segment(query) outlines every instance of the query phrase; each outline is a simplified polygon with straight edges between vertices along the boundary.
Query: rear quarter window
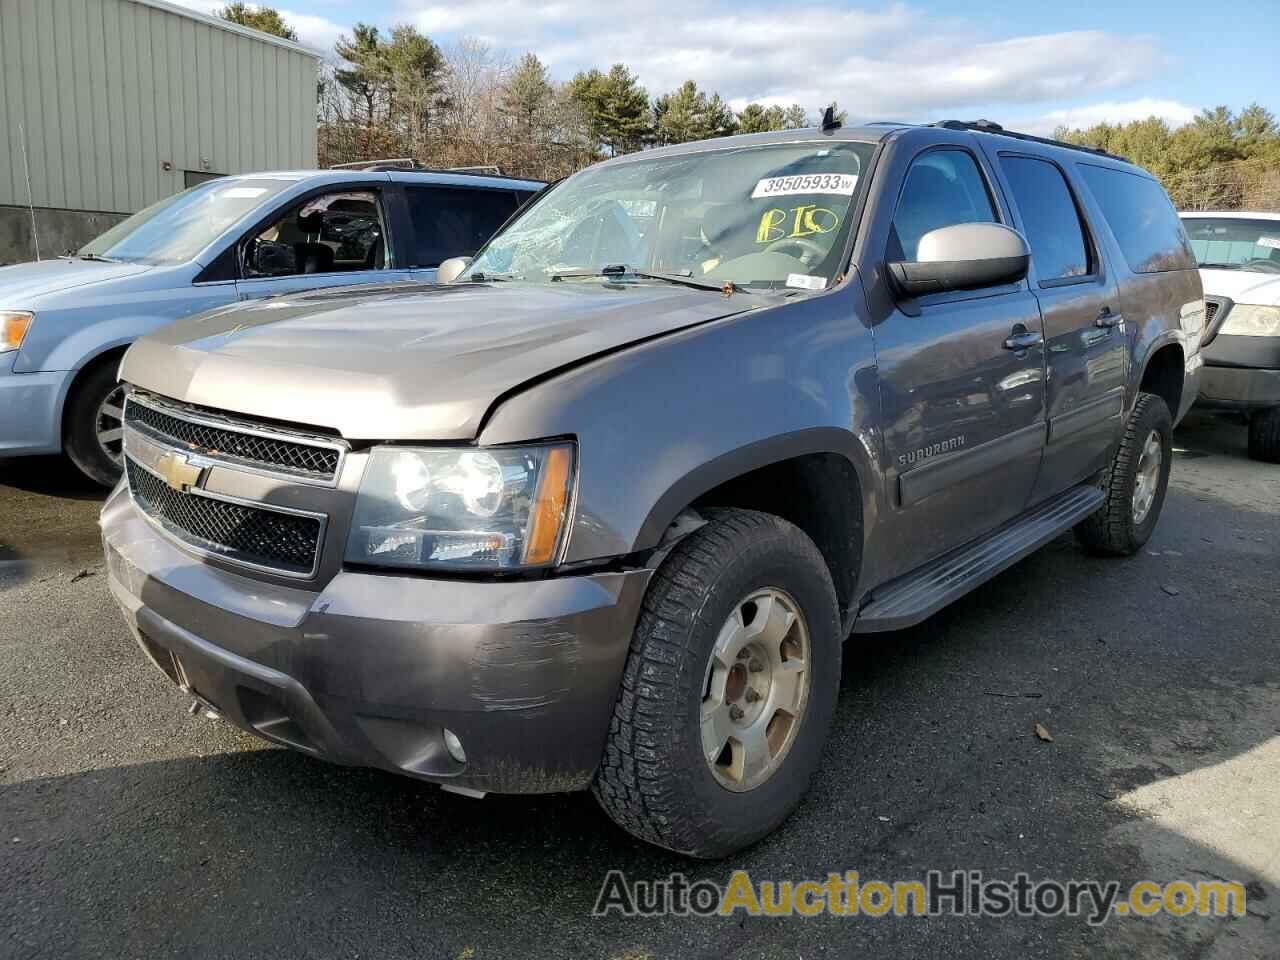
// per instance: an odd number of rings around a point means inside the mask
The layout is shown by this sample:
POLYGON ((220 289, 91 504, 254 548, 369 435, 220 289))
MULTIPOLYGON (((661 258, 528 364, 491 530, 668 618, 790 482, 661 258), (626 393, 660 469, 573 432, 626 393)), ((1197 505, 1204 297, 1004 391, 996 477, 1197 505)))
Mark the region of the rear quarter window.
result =
POLYGON ((1181 221, 1163 188, 1155 181, 1143 175, 1082 163, 1079 168, 1088 188, 1093 195, 1119 245, 1130 270, 1135 273, 1153 273, 1196 268, 1196 261, 1181 221))

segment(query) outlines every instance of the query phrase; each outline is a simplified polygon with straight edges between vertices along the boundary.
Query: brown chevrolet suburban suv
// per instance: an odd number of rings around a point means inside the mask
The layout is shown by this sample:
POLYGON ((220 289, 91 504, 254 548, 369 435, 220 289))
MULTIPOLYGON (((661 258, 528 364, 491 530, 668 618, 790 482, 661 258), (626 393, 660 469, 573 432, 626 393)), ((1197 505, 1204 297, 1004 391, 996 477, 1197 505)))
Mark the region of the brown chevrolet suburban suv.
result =
POLYGON ((917 623, 1068 529, 1096 554, 1131 555, 1152 535, 1166 493, 1173 427, 1196 396, 1205 302, 1188 239, 1160 184, 1124 159, 972 123, 795 130, 702 142, 625 156, 588 168, 542 193, 469 261, 442 264, 440 285, 399 284, 293 294, 203 315, 142 338, 124 357, 124 479, 101 515, 110 584, 144 652, 172 682, 237 726, 316 757, 392 770, 466 793, 593 790, 608 814, 635 836, 693 856, 722 857, 768 834, 794 809, 818 765, 836 701, 844 642, 917 623))

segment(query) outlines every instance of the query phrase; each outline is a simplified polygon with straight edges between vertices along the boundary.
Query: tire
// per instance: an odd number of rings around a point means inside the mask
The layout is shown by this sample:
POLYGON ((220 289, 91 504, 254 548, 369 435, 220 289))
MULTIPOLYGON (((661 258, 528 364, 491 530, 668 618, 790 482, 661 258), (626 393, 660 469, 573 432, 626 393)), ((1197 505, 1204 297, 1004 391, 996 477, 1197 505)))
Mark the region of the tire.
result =
POLYGON ((69 458, 86 477, 106 487, 115 486, 122 473, 122 461, 119 456, 120 440, 114 433, 103 434, 101 430, 118 431, 121 427, 122 408, 113 401, 117 394, 122 403, 122 387, 117 381, 118 358, 98 362, 81 377, 68 401, 64 419, 64 448, 69 458), (101 436, 115 437, 104 446, 101 436))
POLYGON ((1172 460, 1172 420, 1165 401, 1152 393, 1140 393, 1111 464, 1104 473, 1102 483, 1105 499, 1098 511, 1075 527, 1076 539, 1089 550, 1100 555, 1129 556, 1139 551, 1154 531, 1165 499, 1172 460), (1140 470, 1155 484, 1145 512, 1137 510, 1145 500, 1139 494, 1138 481, 1140 470), (1150 461, 1143 456, 1153 435, 1160 454, 1154 477, 1149 474, 1150 461))
MULTIPOLYGON (((820 759, 838 695, 841 655, 838 606, 828 567, 812 541, 799 529, 774 515, 734 509, 708 512, 709 522, 682 540, 660 566, 647 590, 629 652, 603 758, 593 785, 593 793, 610 818, 635 837, 683 854, 710 859, 726 857, 774 831, 798 804, 820 759), (803 686, 795 716, 781 709, 766 721, 765 749, 774 750, 775 723, 783 731, 759 783, 751 785, 749 777, 734 783, 735 763, 712 762, 704 753, 703 712, 719 683, 721 709, 731 696, 736 671, 751 683, 768 682, 769 693, 746 707, 763 718, 775 704, 773 680, 759 681, 764 674, 780 678, 799 661, 805 678, 785 685, 803 686), (761 611, 777 609, 779 619, 762 619, 760 635, 781 636, 782 665, 761 667, 754 654, 734 659, 731 669, 710 663, 713 649, 728 657, 722 646, 732 631, 729 617, 737 610, 750 631, 761 611), (793 610, 798 615, 790 627, 771 629, 793 610)), ((739 755, 730 739, 720 760, 739 755)))
POLYGON ((1256 411, 1249 420, 1248 447, 1249 458, 1268 463, 1280 463, 1280 407, 1256 411))

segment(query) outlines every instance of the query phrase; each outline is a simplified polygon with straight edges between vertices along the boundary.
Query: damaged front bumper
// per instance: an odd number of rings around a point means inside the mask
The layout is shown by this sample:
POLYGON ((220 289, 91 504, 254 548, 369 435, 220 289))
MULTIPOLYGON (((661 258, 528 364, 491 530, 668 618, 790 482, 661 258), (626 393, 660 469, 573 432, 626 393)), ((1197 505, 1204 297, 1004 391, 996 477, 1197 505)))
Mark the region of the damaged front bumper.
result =
POLYGON ((568 791, 588 787, 602 752, 635 620, 651 570, 613 572, 531 581, 482 582, 342 571, 318 592, 262 582, 208 564, 181 549, 146 520, 121 486, 104 506, 102 525, 110 587, 141 647, 166 676, 239 727, 286 746, 335 762, 386 769, 469 791, 523 793, 568 791), (465 763, 445 744, 446 729, 461 742, 465 763))

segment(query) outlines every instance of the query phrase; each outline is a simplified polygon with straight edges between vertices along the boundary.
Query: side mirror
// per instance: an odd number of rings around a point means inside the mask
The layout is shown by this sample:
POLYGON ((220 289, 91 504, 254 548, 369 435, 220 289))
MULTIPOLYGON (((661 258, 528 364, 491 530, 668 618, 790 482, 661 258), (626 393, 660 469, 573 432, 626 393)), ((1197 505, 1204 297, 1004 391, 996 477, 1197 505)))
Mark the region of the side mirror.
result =
POLYGON ((444 284, 452 283, 471 263, 472 257, 455 257, 444 260, 437 269, 437 283, 444 284))
POLYGON ((298 273, 297 255, 292 245, 275 241, 258 240, 253 246, 250 252, 248 265, 253 274, 264 277, 289 276, 298 273))
POLYGON ((926 233, 919 241, 916 261, 891 262, 887 265, 891 282, 902 296, 910 298, 941 292, 976 289, 1019 281, 1027 275, 1030 257, 1028 245, 1020 233, 1002 224, 974 222, 947 226, 926 233))

